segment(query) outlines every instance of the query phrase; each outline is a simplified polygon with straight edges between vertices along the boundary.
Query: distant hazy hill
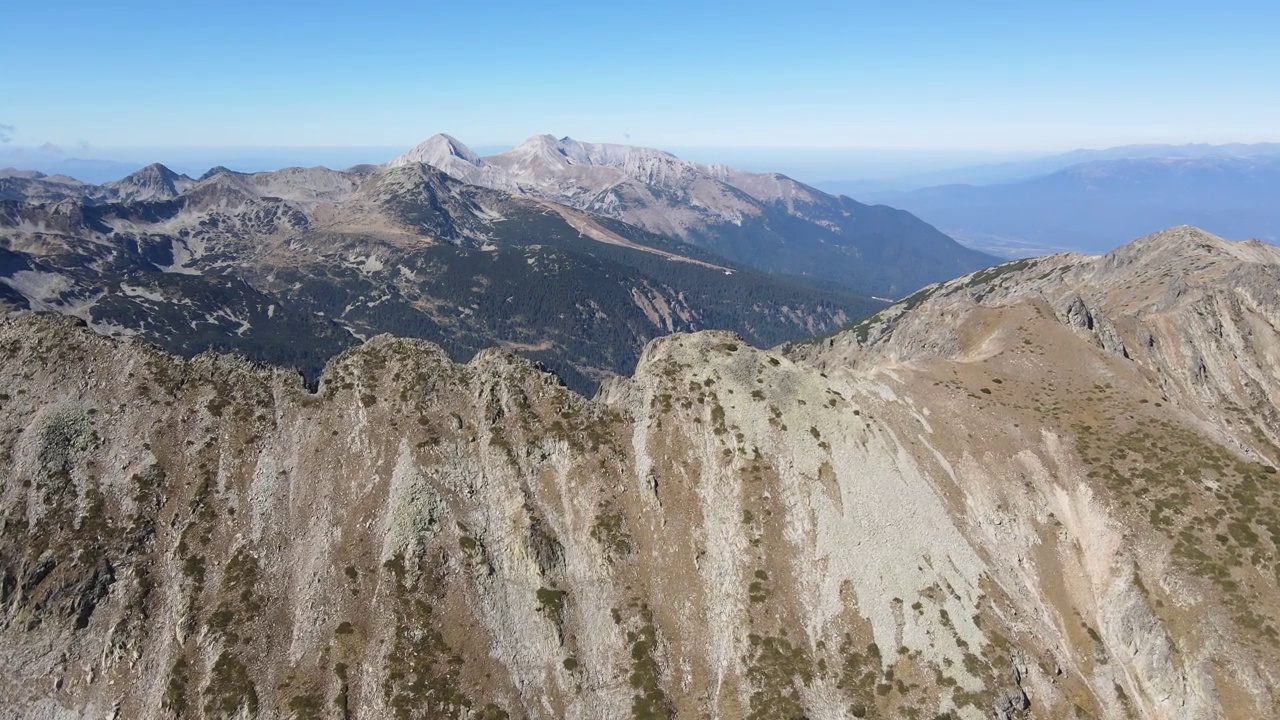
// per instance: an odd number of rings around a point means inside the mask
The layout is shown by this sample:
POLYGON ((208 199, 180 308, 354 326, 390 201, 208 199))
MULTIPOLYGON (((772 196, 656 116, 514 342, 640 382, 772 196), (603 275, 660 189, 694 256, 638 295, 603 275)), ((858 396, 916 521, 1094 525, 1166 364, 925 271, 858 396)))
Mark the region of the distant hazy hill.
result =
POLYGON ((1202 157, 1105 160, 1083 163, 1030 180, 989 186, 947 185, 906 192, 876 193, 869 198, 909 210, 961 241, 996 254, 1013 255, 1037 254, 1047 249, 1068 249, 1092 252, 1109 250, 1128 238, 1176 224, 1193 224, 1225 237, 1280 242, 1280 154, 1242 157, 1202 157))
POLYGON ((161 162, 176 172, 196 176, 213 166, 224 166, 245 172, 269 171, 294 166, 321 166, 345 168, 364 163, 379 163, 401 151, 400 147, 197 147, 175 148, 98 148, 14 147, 0 146, 0 169, 6 168, 69 176, 86 183, 101 184, 121 179, 152 162, 161 162))
POLYGON ((87 183, 101 183, 119 179, 141 168, 142 163, 121 162, 109 160, 83 159, 71 158, 67 159, 20 156, 10 154, 0 154, 0 166, 13 166, 0 171, 0 176, 5 176, 5 171, 20 172, 37 172, 43 175, 60 176, 68 176, 87 183))
POLYGON ((1043 176, 1080 164, 1104 161, 1167 158, 1195 159, 1217 157, 1251 157, 1280 154, 1280 143, 1258 143, 1254 144, 1186 144, 1182 145, 1154 144, 1128 145, 1102 149, 1078 149, 1063 153, 1007 162, 967 165, 934 171, 863 176, 848 180, 834 180, 814 183, 821 190, 862 198, 885 191, 904 191, 951 184, 982 185, 1011 183, 1043 176))

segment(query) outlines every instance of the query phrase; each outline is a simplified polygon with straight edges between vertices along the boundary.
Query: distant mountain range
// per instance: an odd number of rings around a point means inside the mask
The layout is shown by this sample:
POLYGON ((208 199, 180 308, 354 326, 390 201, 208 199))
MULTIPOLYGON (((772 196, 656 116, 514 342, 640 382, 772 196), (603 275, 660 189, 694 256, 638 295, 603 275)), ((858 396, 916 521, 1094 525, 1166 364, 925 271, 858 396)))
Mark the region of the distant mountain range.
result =
POLYGON ((385 332, 434 340, 460 360, 494 344, 519 351, 556 371, 571 387, 590 393, 603 377, 631 371, 646 341, 669 332, 717 328, 732 329, 754 344, 771 345, 837 329, 883 304, 833 284, 755 271, 691 245, 616 220, 541 199, 464 183, 429 165, 402 159, 390 167, 361 166, 345 171, 301 167, 250 175, 217 167, 196 179, 156 164, 103 186, 29 172, 10 172, 0 180, 0 304, 12 312, 48 311, 77 316, 102 333, 143 338, 187 356, 209 349, 240 351, 253 359, 297 367, 312 378, 333 355, 369 336, 385 332))
POLYGON ((1003 256, 1036 255, 1063 249, 1091 252, 1108 251, 1129 238, 1177 224, 1194 224, 1221 236, 1239 239, 1254 238, 1274 243, 1280 241, 1280 154, 1254 156, 1203 156, 1100 160, 1078 164, 1031 179, 995 185, 946 185, 905 192, 870 193, 865 197, 906 209, 970 246, 1003 256))
POLYGON ((859 197, 874 193, 915 190, 934 186, 959 184, 972 185, 1006 184, 1043 176, 1080 164, 1114 160, 1158 159, 1194 159, 1220 157, 1251 157, 1280 154, 1280 143, 1232 144, 1143 144, 1119 146, 1102 149, 1078 149, 1067 152, 1014 161, 960 166, 926 172, 868 177, 857 179, 816 182, 815 186, 825 191, 859 197))
POLYGON ((0 145, 0 167, 39 171, 47 175, 66 175, 87 183, 100 184, 120 179, 146 166, 149 162, 160 161, 174 171, 196 177, 211 167, 221 165, 245 172, 265 172, 293 166, 309 166, 322 165, 334 168, 345 168, 364 163, 379 163, 398 154, 404 148, 375 146, 353 147, 232 147, 118 148, 60 147, 49 145, 42 147, 19 147, 0 145))
POLYGON ((41 175, 63 176, 89 183, 102 183, 118 179, 143 167, 145 163, 109 160, 52 157, 27 153, 0 152, 0 176, 29 172, 35 172, 41 175))
MULTIPOLYGON (((390 162, 425 162, 466 183, 544 199, 618 219, 705 248, 729 260, 771 272, 806 276, 882 297, 902 297, 908 290, 990 262, 948 242, 943 233, 980 252, 1001 257, 1023 257, 1061 250, 1108 250, 1126 239, 1175 224, 1195 224, 1227 237, 1275 240, 1280 229, 1273 210, 1280 186, 1274 179, 1274 157, 1280 157, 1280 143, 1235 144, 1139 145, 1077 150, 1037 158, 897 176, 805 184, 775 173, 749 173, 722 165, 691 162, 662 151, 539 135, 507 150, 485 155, 446 135, 436 135, 390 162)), ((88 195, 111 200, 116 179, 140 166, 103 160, 79 161, 50 156, 21 170, 0 170, 0 197, 42 199, 88 195), (78 181, 108 178, 98 191, 78 181)), ((184 167, 166 182, 177 188, 203 172, 184 167)))
POLYGON ((729 259, 767 271, 818 278, 879 295, 897 297, 908 290, 991 264, 992 258, 963 247, 909 213, 889 207, 866 205, 846 197, 833 196, 778 173, 751 173, 724 166, 691 162, 659 150, 621 145, 589 143, 546 135, 535 136, 505 152, 482 158, 451 136, 436 135, 388 163, 425 163, 467 183, 532 196, 614 218, 660 234, 686 241, 729 259))

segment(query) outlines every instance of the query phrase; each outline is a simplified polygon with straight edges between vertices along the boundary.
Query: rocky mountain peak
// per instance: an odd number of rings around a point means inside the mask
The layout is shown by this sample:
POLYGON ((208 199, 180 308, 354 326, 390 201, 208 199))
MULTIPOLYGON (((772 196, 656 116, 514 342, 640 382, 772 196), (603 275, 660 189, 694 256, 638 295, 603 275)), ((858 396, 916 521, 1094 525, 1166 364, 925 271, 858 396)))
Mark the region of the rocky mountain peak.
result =
POLYGON ((447 174, 426 162, 405 162, 397 165, 385 167, 371 174, 360 187, 358 193, 367 197, 378 197, 389 191, 399 191, 426 186, 437 187, 448 181, 447 174))
MULTIPOLYGON (((1280 263, 1280 247, 1254 242, 1229 241, 1192 226, 1177 226, 1140 238, 1105 255, 1092 257, 1066 256, 1059 262, 1071 280, 1079 283, 1114 312, 1129 313, 1169 308, 1197 302, 1224 292, 1256 292, 1263 296, 1274 291, 1274 282, 1265 282, 1263 287, 1255 286, 1255 282, 1269 276, 1280 263), (1242 279, 1246 277, 1254 278, 1247 283, 1242 279)), ((1032 280, 1033 285, 1046 283, 1032 280)))
POLYGON ((195 181, 185 175, 179 174, 159 163, 153 163, 119 180, 103 185, 117 201, 167 200, 175 198, 184 190, 190 187, 195 181))
POLYGON ((668 161, 703 171, 707 170, 706 166, 689 161, 681 160, 671 153, 651 148, 611 143, 583 143, 567 137, 561 140, 561 145, 568 156, 579 162, 616 167, 625 167, 646 161, 668 161))
POLYGON ((224 166, 219 165, 211 168, 199 177, 196 181, 203 181, 220 174, 236 174, 234 171, 224 166))
POLYGON ((124 180, 136 183, 148 182, 165 181, 171 183, 187 176, 179 174, 160 163, 153 163, 127 176, 124 180))
MULTIPOLYGON (((861 355, 911 362, 930 357, 984 357, 1018 337, 1008 332, 998 339, 975 329, 992 313, 1010 314, 1010 308, 1037 305, 1050 309, 1064 325, 1092 334, 1102 348, 1175 377, 1185 375, 1185 366, 1198 366, 1204 358, 1227 352, 1238 357, 1269 357, 1274 348, 1209 347, 1218 342, 1233 342, 1224 328, 1232 322, 1244 327, 1259 320, 1273 328, 1280 319, 1280 248, 1254 241, 1231 242, 1191 226, 1176 226, 1135 240, 1106 255, 1089 256, 1072 253, 1009 262, 922 289, 824 343, 844 360, 861 355), (1178 347, 1180 353, 1201 345, 1204 349, 1179 358, 1170 350, 1178 347)), ((1256 343, 1261 335, 1240 329, 1235 340, 1256 343)), ((1239 402, 1234 386, 1221 392, 1233 402, 1239 402)))
POLYGON ((916 217, 891 208, 866 206, 848 199, 829 195, 779 174, 754 173, 682 159, 661 150, 620 144, 584 142, 573 138, 539 134, 504 152, 478 158, 452 137, 439 134, 388 163, 387 167, 424 162, 465 183, 532 197, 618 219, 648 231, 678 239, 759 269, 795 275, 811 275, 884 296, 898 296, 923 284, 987 265, 995 259, 963 247, 916 217))
POLYGON ((515 147, 486 159, 492 164, 502 165, 515 173, 545 169, 561 168, 570 164, 573 160, 567 152, 565 144, 560 140, 548 134, 543 134, 530 137, 515 147))
POLYGON ((547 134, 533 136, 514 148, 491 158, 496 161, 542 161, 553 167, 562 168, 569 165, 587 165, 616 168, 624 170, 634 170, 641 162, 660 160, 675 163, 692 168, 704 168, 700 164, 684 161, 669 153, 656 149, 620 144, 583 142, 567 136, 560 138, 547 134))
POLYGON ((21 170, 10 166, 5 168, 0 168, 0 178, 45 179, 47 175, 41 172, 33 170, 21 170))
POLYGON ((1249 262, 1274 263, 1280 260, 1280 252, 1276 247, 1256 242, 1237 242, 1229 241, 1193 226, 1183 225, 1169 228, 1146 236, 1118 248, 1105 256, 1105 266, 1112 268, 1123 267, 1131 264, 1160 265, 1171 271, 1187 271, 1206 264, 1215 264, 1225 262, 1249 262))
POLYGON ((1108 255, 1115 257, 1138 257, 1156 254, 1172 254, 1188 257, 1200 254, 1226 252, 1228 243, 1223 239, 1194 226, 1182 225, 1168 228, 1148 235, 1121 246, 1108 255))
POLYGON ((484 165, 483 160, 462 142, 447 134, 438 133, 390 161, 387 165, 391 167, 414 163, 423 163, 443 169, 459 163, 464 163, 478 168, 484 165))
POLYGON ((401 177, 420 177, 431 173, 431 165, 421 162, 404 162, 396 165, 387 165, 378 169, 371 174, 370 179, 401 177))
POLYGON ((182 196, 185 207, 206 210, 216 207, 224 209, 241 206, 258 198, 259 194, 248 179, 242 174, 230 172, 221 172, 196 182, 182 196))

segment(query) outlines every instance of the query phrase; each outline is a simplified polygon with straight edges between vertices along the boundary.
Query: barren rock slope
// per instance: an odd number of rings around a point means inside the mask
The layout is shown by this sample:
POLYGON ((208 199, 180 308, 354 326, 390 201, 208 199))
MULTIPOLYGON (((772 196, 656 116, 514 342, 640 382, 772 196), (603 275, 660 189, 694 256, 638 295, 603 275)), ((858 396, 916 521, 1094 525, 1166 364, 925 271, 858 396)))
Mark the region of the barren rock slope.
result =
POLYGON ((0 667, 0 717, 707 718, 1274 718, 1280 679, 1276 443, 1265 417, 1275 406, 1278 313, 1262 290, 1280 276, 1272 250, 1179 230, 1101 258, 1061 257, 1000 268, 927 292, 823 344, 761 352, 725 333, 679 334, 650 343, 633 378, 607 384, 595 401, 581 399, 523 360, 491 350, 460 366, 429 344, 380 336, 333 361, 314 395, 292 375, 209 354, 187 361, 96 336, 66 320, 30 316, 0 323, 0 667), (1172 267, 1185 287, 1173 299, 1144 294, 1145 283, 1173 288, 1172 267))

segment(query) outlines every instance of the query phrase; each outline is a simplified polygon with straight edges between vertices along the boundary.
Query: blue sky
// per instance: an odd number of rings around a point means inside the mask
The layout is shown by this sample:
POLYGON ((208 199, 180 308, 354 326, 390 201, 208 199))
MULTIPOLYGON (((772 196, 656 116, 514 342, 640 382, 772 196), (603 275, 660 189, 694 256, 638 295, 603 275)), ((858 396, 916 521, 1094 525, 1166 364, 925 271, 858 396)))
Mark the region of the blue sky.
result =
POLYGON ((598 2, 241 2, 78 2, 13 0, 0 23, 0 124, 11 126, 11 145, 119 147, 177 146, 407 146, 441 130, 476 146, 509 145, 537 132, 665 147, 940 148, 994 150, 1051 150, 1142 142, 1248 142, 1280 140, 1280 8, 1264 2, 874 2, 598 2))

